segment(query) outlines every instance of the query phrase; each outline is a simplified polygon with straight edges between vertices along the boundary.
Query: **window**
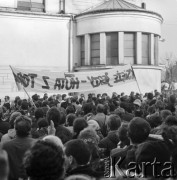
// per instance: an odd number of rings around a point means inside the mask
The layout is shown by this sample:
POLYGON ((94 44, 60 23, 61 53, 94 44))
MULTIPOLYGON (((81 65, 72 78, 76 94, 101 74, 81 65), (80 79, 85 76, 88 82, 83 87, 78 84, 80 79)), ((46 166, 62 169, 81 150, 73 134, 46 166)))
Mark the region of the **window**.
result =
POLYGON ((149 34, 142 34, 142 64, 145 65, 149 65, 149 61, 150 51, 150 38, 149 34))
POLYGON ((157 65, 158 65, 158 55, 159 51, 158 53, 158 47, 159 37, 156 35, 155 34, 154 41, 154 64, 157 65))
POLYGON ((80 36, 80 39, 81 51, 80 50, 81 54, 81 66, 84 66, 85 64, 85 39, 83 35, 81 38, 80 36))
POLYGON ((17 9, 20 10, 25 11, 40 12, 44 12, 44 0, 18 0, 17 9))
POLYGON ((107 33, 106 36, 106 65, 117 65, 118 63, 118 33, 107 33))
POLYGON ((91 65, 99 65, 100 63, 100 34, 92 34, 90 38, 91 38, 91 65))
POLYGON ((136 56, 135 45, 135 34, 133 33, 125 33, 124 36, 124 64, 135 64, 135 56, 136 58, 135 54, 136 56))

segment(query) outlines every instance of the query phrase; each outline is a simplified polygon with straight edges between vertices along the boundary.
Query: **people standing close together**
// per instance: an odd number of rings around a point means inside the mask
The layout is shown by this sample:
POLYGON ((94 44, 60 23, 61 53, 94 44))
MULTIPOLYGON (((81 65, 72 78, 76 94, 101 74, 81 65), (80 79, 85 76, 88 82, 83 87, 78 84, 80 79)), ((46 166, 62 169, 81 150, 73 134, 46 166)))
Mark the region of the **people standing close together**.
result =
POLYGON ((32 100, 23 99, 16 97, 14 101, 10 101, 10 97, 6 95, 4 103, 0 107, 0 180, 52 180, 88 180, 97 179, 104 180, 105 176, 113 179, 132 178, 136 179, 140 177, 151 179, 157 178, 166 179, 176 179, 177 169, 177 124, 176 95, 172 94, 168 95, 155 91, 154 93, 147 93, 143 96, 137 93, 131 92, 129 95, 113 93, 111 98, 106 94, 88 94, 87 99, 83 93, 79 96, 70 96, 57 94, 49 97, 46 92, 42 98, 36 94, 32 96, 32 100), (171 163, 174 172, 164 170, 167 162, 171 163), (154 170, 154 164, 157 162, 161 164, 155 172, 154 170), (143 163, 150 163, 150 166, 144 168, 143 163), (134 168, 132 167, 133 162, 134 168))

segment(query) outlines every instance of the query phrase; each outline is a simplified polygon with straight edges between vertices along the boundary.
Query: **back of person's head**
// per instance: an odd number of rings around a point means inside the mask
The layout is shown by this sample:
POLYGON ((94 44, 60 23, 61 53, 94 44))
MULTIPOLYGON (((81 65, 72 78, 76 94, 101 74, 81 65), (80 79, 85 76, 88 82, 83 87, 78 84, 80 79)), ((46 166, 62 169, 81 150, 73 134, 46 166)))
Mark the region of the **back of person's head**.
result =
POLYGON ((148 137, 151 130, 150 124, 145 120, 144 119, 139 117, 136 117, 132 119, 129 124, 128 129, 128 135, 132 142, 133 143, 139 143, 137 144, 144 142, 148 137))
POLYGON ((82 108, 84 112, 84 116, 85 115, 92 112, 92 103, 85 103, 82 108))
POLYGON ((88 125, 88 124, 84 118, 76 118, 74 121, 73 125, 73 129, 75 133, 79 135, 80 131, 87 127, 88 125))
POLYGON ((0 150, 0 179, 3 180, 7 180, 8 178, 9 170, 8 155, 6 151, 1 149, 0 150))
POLYGON ((148 99, 151 100, 153 99, 153 93, 148 93, 147 96, 148 99))
POLYGON ((177 127, 177 118, 174 116, 171 115, 166 118, 164 123, 166 124, 164 125, 171 126, 176 125, 177 127))
POLYGON ((76 115, 72 113, 70 114, 68 114, 66 118, 67 124, 69 126, 73 126, 73 123, 76 118, 76 115))
POLYGON ((90 153, 88 145, 82 140, 78 139, 77 139, 69 141, 65 145, 65 153, 67 157, 72 156, 76 162, 78 166, 79 165, 85 165, 89 163, 91 154, 90 153))
POLYGON ((34 115, 35 115, 36 120, 40 119, 38 118, 43 118, 44 116, 44 112, 42 108, 37 108, 35 111, 34 115))
POLYGON ((43 140, 49 142, 50 142, 56 145, 57 146, 61 147, 63 150, 63 146, 64 147, 62 142, 60 138, 56 136, 52 135, 48 135, 44 137, 43 140))
POLYGON ((105 108, 103 104, 98 104, 96 107, 96 112, 99 113, 103 113, 105 108))
POLYGON ((128 137, 128 123, 123 123, 119 129, 118 132, 119 139, 122 143, 122 144, 126 146, 126 145, 130 145, 130 141, 128 137))
POLYGON ((123 114, 125 114, 125 110, 123 108, 119 107, 118 108, 114 110, 114 114, 118 115, 118 116, 122 117, 123 114))
POLYGON ((151 114, 155 113, 155 107, 153 106, 149 106, 147 110, 149 114, 151 114))
POLYGON ((21 109, 24 110, 28 110, 29 106, 28 102, 25 100, 23 100, 21 104, 21 109))
POLYGON ((75 113, 75 110, 73 106, 68 106, 66 109, 66 113, 67 115, 71 113, 75 113))
POLYGON ((142 168, 142 172, 145 178, 150 177, 154 177, 152 178, 158 177, 156 176, 160 174, 163 179, 169 172, 162 171, 164 168, 165 163, 169 162, 170 164, 170 154, 169 149, 165 143, 164 141, 147 141, 149 142, 145 142, 139 145, 135 153, 135 156, 137 164, 142 168), (153 163, 157 164, 155 165, 159 164, 155 171, 154 170, 153 163), (142 167, 143 165, 146 165, 143 169, 142 167), (149 164, 151 164, 152 165, 147 165, 149 164), (163 173, 163 174, 160 173, 164 172, 163 173))
POLYGON ((175 104, 176 100, 176 99, 175 95, 170 95, 169 100, 170 103, 175 104))
POLYGON ((163 121, 170 115, 172 115, 172 112, 169 110, 165 110, 167 109, 163 110, 160 112, 160 116, 161 116, 163 121))
POLYGON ((110 115, 108 119, 108 126, 112 132, 114 130, 118 130, 118 129, 121 125, 121 120, 119 116, 112 114, 114 115, 110 115))
POLYGON ((162 124, 162 121, 160 116, 152 115, 148 118, 147 117, 147 122, 150 124, 151 128, 154 128, 162 124))
POLYGON ((30 133, 31 129, 32 121, 29 117, 22 115, 20 116, 18 116, 15 120, 14 126, 16 131, 16 135, 19 137, 27 137, 30 133))
POLYGON ((54 123, 55 128, 59 125, 60 121, 60 114, 59 110, 55 107, 53 107, 49 109, 47 113, 46 117, 49 123, 50 123, 51 119, 54 123))
POLYGON ((17 117, 23 115, 19 112, 13 112, 10 116, 9 122, 10 124, 10 128, 13 129, 14 127, 14 122, 17 117))
POLYGON ((67 96, 66 94, 62 94, 62 100, 65 100, 67 96))
POLYGON ((89 127, 84 129, 80 132, 78 139, 81 139, 85 141, 85 142, 89 142, 92 141, 92 143, 98 143, 98 137, 96 133, 96 131, 89 127))
POLYGON ((48 127, 49 123, 48 122, 45 118, 39 118, 37 122, 39 129, 41 128, 48 127))
POLYGON ((100 127, 97 121, 95 120, 88 120, 87 122, 89 127, 94 130, 96 131, 100 130, 100 127))
POLYGON ((64 162, 65 162, 64 158, 64 154, 63 150, 60 146, 56 146, 56 145, 50 142, 44 141, 38 141, 26 154, 24 158, 24 166, 26 170, 27 175, 29 176, 31 180, 57 180, 63 177, 64 173, 64 162))
POLYGON ((65 124, 66 120, 66 114, 62 111, 60 111, 60 118, 59 125, 61 125, 65 124))
POLYGON ((37 94, 34 94, 32 97, 33 101, 38 101, 38 99, 39 99, 37 94))
POLYGON ((69 176, 66 178, 64 179, 67 180, 92 180, 93 178, 89 176, 79 174, 77 175, 73 175, 69 176))
POLYGON ((164 108, 164 104, 161 100, 157 100, 155 104, 155 108, 161 110, 165 109, 164 108))

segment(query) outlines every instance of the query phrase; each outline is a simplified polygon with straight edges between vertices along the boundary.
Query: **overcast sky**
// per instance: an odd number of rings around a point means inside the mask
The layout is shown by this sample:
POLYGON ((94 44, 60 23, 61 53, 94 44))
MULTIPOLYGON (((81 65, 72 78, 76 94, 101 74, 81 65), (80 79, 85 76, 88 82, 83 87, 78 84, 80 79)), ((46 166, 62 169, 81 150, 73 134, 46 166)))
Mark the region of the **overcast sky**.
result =
POLYGON ((164 19, 164 21, 162 27, 162 38, 166 39, 165 40, 165 42, 159 42, 160 48, 160 60, 164 59, 165 58, 171 54, 173 54, 173 58, 176 58, 177 60, 177 0, 144 0, 146 3, 147 10, 152 10, 157 12, 161 14, 164 19))

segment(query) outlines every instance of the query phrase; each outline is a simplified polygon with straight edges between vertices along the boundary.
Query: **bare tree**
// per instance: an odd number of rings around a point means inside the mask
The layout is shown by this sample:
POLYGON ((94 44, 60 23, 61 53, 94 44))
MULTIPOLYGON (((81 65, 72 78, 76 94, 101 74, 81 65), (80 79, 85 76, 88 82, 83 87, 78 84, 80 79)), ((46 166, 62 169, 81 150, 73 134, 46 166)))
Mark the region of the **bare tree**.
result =
POLYGON ((166 53, 166 55, 165 60, 164 58, 166 72, 165 73, 165 80, 169 85, 169 90, 175 89, 174 88, 174 82, 177 81, 177 59, 173 54, 171 51, 170 53, 166 53))

